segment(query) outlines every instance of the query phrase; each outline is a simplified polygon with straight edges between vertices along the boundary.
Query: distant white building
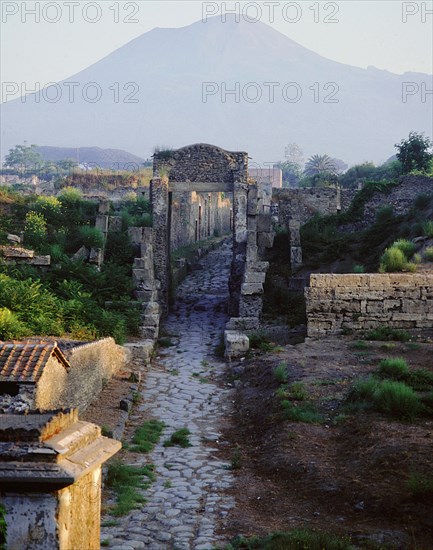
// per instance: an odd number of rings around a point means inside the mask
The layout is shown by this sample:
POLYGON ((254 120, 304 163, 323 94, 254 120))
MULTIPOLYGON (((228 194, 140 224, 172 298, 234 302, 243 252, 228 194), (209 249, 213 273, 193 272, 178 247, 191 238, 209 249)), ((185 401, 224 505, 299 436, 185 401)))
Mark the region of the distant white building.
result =
POLYGON ((248 173, 249 177, 255 180, 259 183, 269 184, 274 188, 282 188, 282 169, 275 167, 271 168, 249 168, 248 173))

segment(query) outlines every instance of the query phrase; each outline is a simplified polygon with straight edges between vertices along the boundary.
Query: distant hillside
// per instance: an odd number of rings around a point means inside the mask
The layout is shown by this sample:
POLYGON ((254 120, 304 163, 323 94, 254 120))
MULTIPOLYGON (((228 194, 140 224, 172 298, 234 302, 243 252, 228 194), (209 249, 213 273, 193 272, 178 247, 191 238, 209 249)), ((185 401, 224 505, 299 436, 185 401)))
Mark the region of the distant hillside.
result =
POLYGON ((78 148, 66 147, 38 146, 37 151, 45 161, 51 161, 55 162, 70 159, 75 161, 79 164, 86 164, 97 167, 116 170, 135 170, 142 167, 145 159, 119 149, 104 149, 97 147, 82 147, 78 148))

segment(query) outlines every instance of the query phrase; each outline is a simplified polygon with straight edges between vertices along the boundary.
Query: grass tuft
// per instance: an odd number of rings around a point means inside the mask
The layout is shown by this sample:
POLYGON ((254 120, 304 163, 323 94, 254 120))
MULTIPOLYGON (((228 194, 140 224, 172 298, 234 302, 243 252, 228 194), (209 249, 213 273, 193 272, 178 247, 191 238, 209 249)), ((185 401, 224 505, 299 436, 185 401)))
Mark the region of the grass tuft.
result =
POLYGON ((109 464, 106 482, 108 487, 114 490, 117 494, 117 500, 115 505, 109 512, 116 517, 123 516, 137 507, 137 505, 147 501, 138 489, 148 489, 151 484, 155 479, 154 470, 154 466, 150 464, 139 467, 124 464, 119 460, 115 460, 109 464))
POLYGON ((381 341, 397 341, 406 342, 410 340, 411 336, 410 334, 403 330, 395 329, 385 326, 381 326, 377 328, 367 332, 365 336, 366 340, 381 341))
POLYGON ((424 411, 424 407, 419 397, 412 388, 402 382, 390 380, 378 380, 373 377, 359 381, 355 384, 348 399, 358 404, 362 408, 366 409, 370 408, 394 418, 402 420, 412 420, 424 411))
POLYGON ((393 380, 401 381, 407 379, 409 375, 409 368, 406 362, 403 358, 392 358, 388 359, 380 360, 379 367, 379 375, 383 378, 389 378, 393 380))
POLYGON ((135 452, 146 453, 151 452, 160 438, 163 430, 165 426, 164 422, 152 419, 153 420, 146 421, 141 427, 136 430, 132 441, 135 445, 131 447, 131 451, 135 452))
POLYGON ((288 380, 287 365, 283 362, 282 362, 275 368, 274 372, 274 376, 278 383, 281 384, 286 384, 288 380))
POLYGON ((182 428, 173 433, 169 439, 164 442, 164 447, 181 446, 179 447, 186 448, 192 446, 190 442, 188 436, 192 433, 186 428, 182 428))
POLYGON ((288 400, 283 400, 281 404, 284 410, 286 418, 289 420, 297 422, 311 423, 312 424, 319 423, 323 420, 321 415, 319 414, 314 405, 310 402, 303 402, 299 404, 295 404, 288 400))
POLYGON ((307 550, 354 550, 355 547, 351 544, 350 539, 346 537, 341 538, 333 534, 309 529, 295 529, 289 532, 277 532, 264 537, 254 537, 246 539, 242 536, 237 537, 229 545, 224 548, 227 550, 307 550))

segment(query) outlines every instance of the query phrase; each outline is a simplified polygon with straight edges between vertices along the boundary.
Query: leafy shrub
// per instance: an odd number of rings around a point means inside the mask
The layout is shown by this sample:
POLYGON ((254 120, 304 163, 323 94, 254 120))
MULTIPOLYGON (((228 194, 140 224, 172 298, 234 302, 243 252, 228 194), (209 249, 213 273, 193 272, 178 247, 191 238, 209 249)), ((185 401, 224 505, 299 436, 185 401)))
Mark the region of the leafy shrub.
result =
POLYGON ((38 196, 35 202, 34 209, 35 211, 44 215, 47 219, 51 221, 50 218, 57 220, 61 212, 62 205, 60 201, 56 197, 50 196, 38 196))
POLYGON ((58 198, 59 199, 61 203, 70 203, 68 204, 75 203, 81 201, 83 196, 81 191, 80 190, 73 187, 67 187, 63 188, 61 193, 58 198))
POLYGON ((363 265, 358 265, 358 264, 353 266, 353 273, 358 274, 360 274, 365 273, 365 269, 363 265))
POLYGON ((392 246, 397 248, 402 251, 408 261, 411 257, 412 257, 415 251, 416 247, 416 246, 413 242, 409 241, 406 239, 400 239, 396 241, 395 241, 393 245, 392 246))
POLYGON ((84 226, 79 228, 78 234, 81 243, 88 248, 102 248, 104 244, 104 237, 101 231, 95 227, 84 226))
POLYGON ((416 265, 408 263, 407 259, 404 253, 401 249, 394 245, 388 248, 387 248, 381 258, 379 271, 382 273, 387 272, 393 272, 412 271, 415 266, 416 265))
POLYGON ((9 340, 22 338, 24 336, 29 334, 27 327, 17 319, 17 318, 9 309, 0 307, 0 340, 9 340))
POLYGON ((41 214, 33 211, 29 211, 26 216, 24 231, 24 240, 25 244, 36 248, 40 247, 43 243, 46 238, 47 232, 47 223, 45 217, 41 214))

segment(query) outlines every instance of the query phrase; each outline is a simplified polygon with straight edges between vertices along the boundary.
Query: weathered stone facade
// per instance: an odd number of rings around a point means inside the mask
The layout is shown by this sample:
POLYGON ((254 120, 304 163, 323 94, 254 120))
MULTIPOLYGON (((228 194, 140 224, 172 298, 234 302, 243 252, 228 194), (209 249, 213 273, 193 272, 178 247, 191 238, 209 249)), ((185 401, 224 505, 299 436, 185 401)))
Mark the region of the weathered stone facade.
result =
POLYGON ((185 192, 172 192, 170 242, 171 252, 180 248, 211 237, 225 235, 230 233, 232 229, 232 204, 231 193, 226 195, 216 192, 209 193, 185 192))
POLYGON ((127 362, 128 354, 125 349, 117 345, 112 337, 73 347, 64 354, 55 343, 0 343, 0 412, 19 413, 31 410, 54 410, 64 407, 73 407, 83 410, 96 398, 105 383, 127 362))
POLYGON ((171 183, 182 182, 199 182, 210 183, 217 182, 234 183, 236 180, 236 173, 243 172, 247 169, 246 163, 247 163, 246 153, 240 152, 230 152, 213 145, 205 144, 193 144, 174 151, 164 151, 154 154, 153 176, 158 177, 167 174, 171 183))
POLYGON ((77 549, 98 550, 100 546, 101 465, 122 448, 120 442, 101 436, 101 429, 96 425, 79 421, 76 410, 44 414, 34 413, 22 415, 2 415, 0 425, 0 498, 5 510, 7 533, 6 547, 10 550, 68 550, 77 549))
POLYGON ((433 329, 433 273, 390 273, 388 274, 318 274, 310 276, 310 287, 305 289, 308 325, 308 335, 315 338, 324 335, 339 334, 346 331, 362 331, 383 326, 399 329, 414 330, 433 329))

